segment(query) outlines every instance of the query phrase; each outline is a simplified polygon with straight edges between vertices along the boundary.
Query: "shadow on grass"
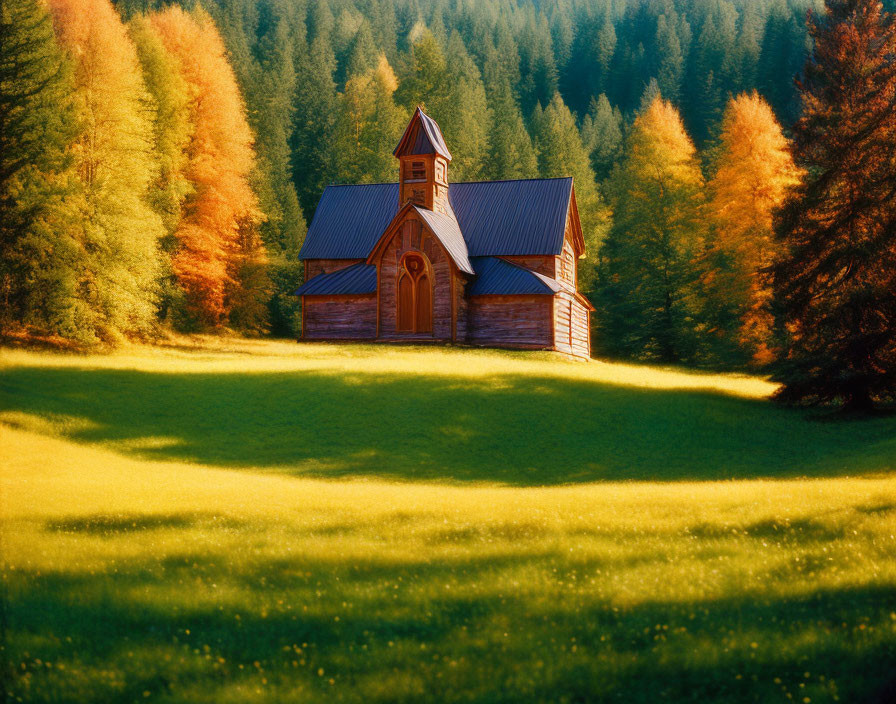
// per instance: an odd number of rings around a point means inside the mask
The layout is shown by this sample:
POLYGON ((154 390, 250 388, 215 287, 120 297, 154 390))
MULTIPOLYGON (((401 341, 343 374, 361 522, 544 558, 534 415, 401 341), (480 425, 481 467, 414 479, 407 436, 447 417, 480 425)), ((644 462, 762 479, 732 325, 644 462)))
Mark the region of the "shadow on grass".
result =
POLYGON ((198 513, 154 514, 138 514, 97 514, 72 518, 48 521, 45 526, 50 532, 97 535, 113 537, 120 534, 141 532, 150 530, 171 528, 208 527, 228 528, 233 529, 242 527, 243 523, 234 519, 198 513))
MULTIPOLYGON (((868 586, 821 591, 810 596, 737 598, 616 607, 581 590, 562 598, 531 601, 531 596, 495 579, 496 570, 545 569, 545 557, 514 555, 451 563, 336 565, 303 558, 255 563, 242 572, 222 559, 187 557, 89 575, 12 575, 9 614, 8 682, 34 702, 51 702, 61 690, 65 701, 130 702, 150 695, 169 702, 211 701, 230 688, 244 685, 246 701, 404 702, 431 701, 499 702, 686 701, 714 702, 829 701, 870 702, 887 685, 896 656, 891 620, 896 604, 893 589, 868 586), (207 597, 212 588, 242 595, 238 604, 207 597), (442 586, 447 583, 487 587, 454 594, 442 586), (265 684, 282 692, 261 697, 247 696, 265 684)), ((552 570, 559 586, 571 578, 562 562, 552 570)), ((594 569, 597 563, 575 565, 579 576, 594 569)))
POLYGON ((809 421, 809 413, 705 391, 646 390, 592 382, 513 375, 476 380, 460 377, 310 373, 216 374, 167 374, 114 370, 12 368, 0 376, 0 411, 85 420, 59 429, 74 441, 108 445, 120 452, 144 458, 200 462, 225 466, 264 468, 316 477, 364 475, 403 480, 489 481, 523 486, 615 480, 694 480, 763 477, 830 477, 892 470, 896 449, 896 417, 822 424, 809 421))

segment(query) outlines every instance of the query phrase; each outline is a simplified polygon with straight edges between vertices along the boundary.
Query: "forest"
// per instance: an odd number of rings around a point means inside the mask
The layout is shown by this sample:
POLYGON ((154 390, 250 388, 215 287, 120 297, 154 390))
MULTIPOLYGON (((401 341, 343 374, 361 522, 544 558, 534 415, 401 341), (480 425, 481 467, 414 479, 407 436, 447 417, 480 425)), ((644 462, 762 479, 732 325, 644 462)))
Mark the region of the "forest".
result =
POLYGON ((893 387, 893 221, 894 3, 848 0, 476 0, 212 0, 171 4, 142 0, 3 0, 0 69, 2 253, 0 326, 88 342, 150 336, 159 329, 295 335, 297 318, 298 250, 325 184, 395 181, 393 148, 414 106, 422 105, 439 121, 453 154, 451 181, 573 176, 589 254, 580 268, 580 286, 595 305, 595 354, 728 368, 763 368, 775 361, 796 400, 851 396, 844 386, 859 382, 856 405, 893 387), (851 200, 863 213, 857 235, 834 242, 827 231, 843 184, 875 183, 874 197, 851 200), (820 369, 834 339, 842 341, 836 364, 820 369), (816 291, 841 285, 818 305, 816 291), (845 159, 840 137, 852 145, 855 158, 845 159))

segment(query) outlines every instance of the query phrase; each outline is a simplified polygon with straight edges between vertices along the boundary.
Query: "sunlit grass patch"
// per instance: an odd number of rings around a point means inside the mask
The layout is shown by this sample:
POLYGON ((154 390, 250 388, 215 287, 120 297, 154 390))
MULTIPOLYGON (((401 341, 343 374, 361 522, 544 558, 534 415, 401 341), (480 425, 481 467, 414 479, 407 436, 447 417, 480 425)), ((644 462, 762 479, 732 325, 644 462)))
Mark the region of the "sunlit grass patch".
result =
POLYGON ((637 373, 638 368, 569 363, 494 352, 232 342, 234 349, 135 350, 113 357, 59 357, 14 353, 0 374, 0 508, 8 624, 3 676, 14 702, 301 702, 868 701, 885 687, 896 663, 896 487, 893 419, 825 424, 716 384, 711 377, 650 369, 655 388, 606 379, 637 373))

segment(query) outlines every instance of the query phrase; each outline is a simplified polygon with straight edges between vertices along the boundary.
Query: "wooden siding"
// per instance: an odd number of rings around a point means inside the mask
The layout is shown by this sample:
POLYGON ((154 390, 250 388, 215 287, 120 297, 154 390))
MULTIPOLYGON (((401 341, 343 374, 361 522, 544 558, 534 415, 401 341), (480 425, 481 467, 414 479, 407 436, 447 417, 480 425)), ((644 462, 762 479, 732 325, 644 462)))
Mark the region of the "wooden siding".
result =
POLYGON ((455 322, 456 330, 454 339, 459 342, 466 342, 468 338, 468 318, 469 310, 468 299, 466 295, 467 280, 462 274, 458 273, 455 276, 455 322))
POLYGON ((550 349, 553 345, 553 323, 552 296, 477 296, 469 299, 468 328, 467 340, 472 344, 545 349, 550 349))
POLYGON ((557 257, 547 255, 543 256, 503 256, 500 258, 554 279, 556 271, 556 261, 557 257))
POLYGON ((378 263, 379 309, 379 336, 387 338, 422 337, 443 340, 452 340, 452 313, 451 278, 454 273, 450 259, 437 239, 426 229, 416 215, 409 215, 396 231, 391 240, 383 249, 378 263), (429 335, 399 332, 397 328, 397 274, 402 257, 409 251, 422 252, 427 258, 432 268, 433 278, 433 333, 429 335))
POLYGON ((586 358, 590 357, 590 330, 589 311, 574 295, 564 292, 553 297, 553 322, 555 330, 555 347, 557 351, 576 356, 586 358))
POLYGON ((578 261, 575 255, 574 234, 572 222, 572 217, 567 223, 564 237, 563 252, 560 256, 537 255, 517 256, 502 256, 501 258, 556 280, 571 290, 576 290, 578 261), (570 267, 563 264, 564 257, 572 257, 571 276, 569 272, 570 267))
POLYGON ((374 339, 376 335, 376 294, 367 295, 303 297, 303 339, 374 339))
POLYGON ((318 275, 324 273, 330 273, 364 261, 364 259, 309 259, 304 261, 304 281, 306 282, 318 275))

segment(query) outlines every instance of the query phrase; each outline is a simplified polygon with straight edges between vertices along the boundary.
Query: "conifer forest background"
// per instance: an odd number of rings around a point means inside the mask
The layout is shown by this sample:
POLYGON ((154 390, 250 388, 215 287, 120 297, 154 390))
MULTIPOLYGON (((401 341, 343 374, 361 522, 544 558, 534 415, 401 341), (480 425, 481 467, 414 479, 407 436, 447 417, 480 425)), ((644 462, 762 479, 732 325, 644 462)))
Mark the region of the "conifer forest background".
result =
MULTIPOLYGON (((809 329, 834 339, 843 320, 863 305, 888 288, 892 270, 869 272, 859 295, 852 289, 814 312, 807 302, 817 282, 836 282, 844 261, 829 247, 810 251, 809 241, 836 179, 816 177, 849 162, 824 149, 839 124, 851 130, 857 169, 842 176, 858 184, 862 168, 874 184, 893 183, 894 161, 869 159, 893 139, 893 3, 848 0, 395 0, 210 0, 172 4, 143 0, 3 0, 0 75, 2 250, 0 326, 89 342, 151 335, 162 326, 187 331, 231 329, 250 334, 296 335, 301 267, 296 255, 326 184, 395 181, 397 166, 391 152, 415 105, 423 105, 441 126, 453 155, 451 181, 573 176, 589 251, 579 270, 580 287, 598 308, 593 317, 596 354, 727 367, 793 362, 782 374, 797 398, 844 394, 799 386, 824 374, 809 329), (859 143, 862 123, 876 116, 875 141, 859 143), (846 22, 857 28, 857 39, 837 30, 846 22), (811 281, 794 277, 794 256, 811 281), (808 57, 825 71, 806 72, 808 57)), ((851 341, 878 356, 866 363, 840 350, 838 359, 864 379, 858 404, 893 387, 891 332, 892 311, 851 329, 851 341)), ((893 256, 892 231, 887 241, 857 248, 887 268, 893 256)), ((891 222, 885 191, 868 218, 891 222)))

